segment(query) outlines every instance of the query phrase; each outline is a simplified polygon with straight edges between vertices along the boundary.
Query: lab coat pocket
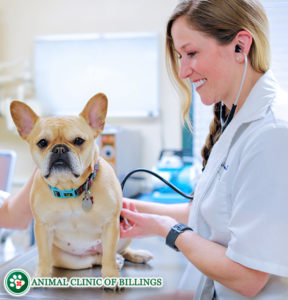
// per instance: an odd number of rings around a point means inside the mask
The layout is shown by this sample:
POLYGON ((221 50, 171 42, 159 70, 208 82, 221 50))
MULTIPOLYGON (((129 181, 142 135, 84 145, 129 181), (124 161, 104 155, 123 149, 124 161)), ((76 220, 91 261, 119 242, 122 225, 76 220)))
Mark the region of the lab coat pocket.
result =
POLYGON ((227 230, 231 212, 229 208, 229 200, 226 183, 219 180, 218 176, 214 181, 205 198, 202 203, 201 209, 201 213, 205 221, 210 229, 210 235, 209 239, 215 242, 219 243, 226 246, 230 238, 228 228, 227 230))

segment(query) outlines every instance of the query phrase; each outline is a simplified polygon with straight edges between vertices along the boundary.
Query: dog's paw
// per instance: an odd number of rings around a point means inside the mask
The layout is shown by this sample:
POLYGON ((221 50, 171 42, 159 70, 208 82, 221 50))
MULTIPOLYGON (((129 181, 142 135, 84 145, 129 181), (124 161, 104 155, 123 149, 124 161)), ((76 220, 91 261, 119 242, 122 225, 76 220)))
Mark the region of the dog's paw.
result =
POLYGON ((103 287, 103 290, 106 292, 122 292, 126 289, 124 287, 120 287, 117 285, 114 287, 109 288, 111 287, 103 287))
POLYGON ((120 254, 117 253, 116 258, 116 263, 118 270, 121 270, 123 266, 125 261, 124 257, 120 254))
POLYGON ((123 255, 125 259, 134 263, 146 263, 152 259, 153 259, 153 255, 148 251, 146 250, 133 250, 135 249, 128 248, 123 255))
POLYGON ((133 255, 132 260, 133 258, 133 262, 140 263, 146 263, 152 259, 153 259, 153 256, 149 251, 145 250, 137 250, 133 255))

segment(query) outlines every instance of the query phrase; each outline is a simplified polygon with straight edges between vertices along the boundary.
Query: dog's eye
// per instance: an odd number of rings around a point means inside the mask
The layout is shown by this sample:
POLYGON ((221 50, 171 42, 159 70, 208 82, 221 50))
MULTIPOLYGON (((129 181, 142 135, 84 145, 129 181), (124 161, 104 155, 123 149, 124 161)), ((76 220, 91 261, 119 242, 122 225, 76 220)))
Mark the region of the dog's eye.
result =
POLYGON ((42 149, 47 147, 48 143, 49 142, 45 139, 41 139, 37 144, 38 147, 42 149))
POLYGON ((85 141, 85 140, 79 137, 75 138, 75 140, 73 142, 74 145, 78 145, 78 146, 82 145, 85 141))

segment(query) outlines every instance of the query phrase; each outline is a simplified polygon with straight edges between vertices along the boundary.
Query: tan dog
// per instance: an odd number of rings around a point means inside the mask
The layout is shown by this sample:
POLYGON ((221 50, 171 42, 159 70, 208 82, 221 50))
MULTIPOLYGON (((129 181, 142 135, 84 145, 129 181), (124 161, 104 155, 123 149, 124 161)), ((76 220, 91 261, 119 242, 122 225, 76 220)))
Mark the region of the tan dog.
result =
POLYGON ((118 242, 119 236, 119 218, 122 205, 122 193, 120 185, 111 166, 99 156, 98 149, 95 143, 95 139, 102 131, 104 127, 107 109, 107 97, 103 94, 98 94, 91 98, 79 116, 69 117, 55 117, 41 118, 27 105, 18 101, 13 101, 10 108, 12 117, 15 123, 20 136, 30 144, 31 154, 39 169, 35 176, 31 194, 31 205, 35 221, 35 234, 39 255, 38 267, 35 275, 41 277, 51 277, 52 266, 73 269, 89 268, 97 264, 102 264, 102 277, 120 277, 119 269, 123 264, 123 257, 132 261, 141 263, 146 262, 152 258, 151 254, 146 251, 134 251, 128 248, 129 240, 122 240, 118 242))

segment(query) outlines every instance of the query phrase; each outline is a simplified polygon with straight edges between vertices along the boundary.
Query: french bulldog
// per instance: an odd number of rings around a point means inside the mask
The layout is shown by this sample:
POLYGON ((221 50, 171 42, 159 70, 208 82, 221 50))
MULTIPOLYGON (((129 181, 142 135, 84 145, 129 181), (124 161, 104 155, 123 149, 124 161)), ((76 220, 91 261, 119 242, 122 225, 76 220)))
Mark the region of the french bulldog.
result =
POLYGON ((103 277, 118 277, 125 258, 138 263, 145 263, 153 257, 148 251, 128 248, 130 240, 119 239, 120 215, 122 204, 122 193, 120 184, 113 169, 99 154, 95 139, 103 130, 106 117, 108 101, 104 94, 100 93, 92 97, 78 116, 50 117, 40 117, 26 104, 16 100, 11 103, 10 109, 13 120, 20 136, 29 143, 32 156, 38 168, 34 180, 31 193, 31 206, 34 218, 35 237, 38 249, 39 258, 35 277, 48 277, 52 275, 52 266, 70 269, 82 269, 89 268, 95 265, 102 265, 101 272, 103 277))

